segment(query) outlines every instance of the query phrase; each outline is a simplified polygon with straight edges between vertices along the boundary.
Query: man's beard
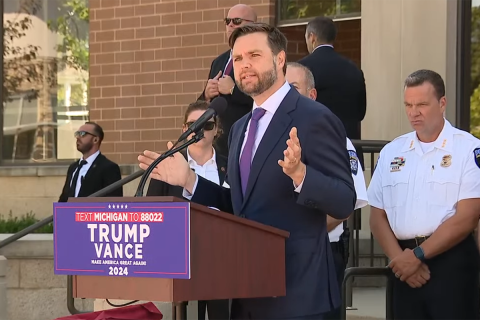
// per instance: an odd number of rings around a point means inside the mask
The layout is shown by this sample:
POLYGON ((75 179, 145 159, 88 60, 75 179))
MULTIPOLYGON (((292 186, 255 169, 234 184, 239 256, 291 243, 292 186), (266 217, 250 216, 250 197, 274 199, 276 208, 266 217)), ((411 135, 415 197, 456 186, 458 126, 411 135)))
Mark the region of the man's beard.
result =
POLYGON ((258 82, 252 86, 251 84, 244 86, 241 79, 237 83, 237 85, 241 91, 248 95, 252 97, 259 95, 263 93, 271 87, 272 87, 277 80, 278 77, 275 64, 274 64, 272 69, 266 71, 261 74, 255 73, 256 78, 257 76, 258 82))
POLYGON ((77 148, 78 151, 83 154, 91 150, 93 146, 93 143, 91 142, 87 142, 89 143, 80 144, 77 148))

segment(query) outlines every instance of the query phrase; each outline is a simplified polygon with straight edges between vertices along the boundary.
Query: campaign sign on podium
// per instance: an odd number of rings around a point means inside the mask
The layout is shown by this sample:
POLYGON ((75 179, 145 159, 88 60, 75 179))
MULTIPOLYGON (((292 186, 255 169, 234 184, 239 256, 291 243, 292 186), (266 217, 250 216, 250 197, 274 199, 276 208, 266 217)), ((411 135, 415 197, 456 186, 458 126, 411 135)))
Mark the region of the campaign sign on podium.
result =
POLYGON ((69 202, 65 203, 54 203, 54 273, 58 275, 75 275, 149 277, 180 279, 190 279, 190 206, 188 202, 148 203, 137 202, 125 203, 108 203, 69 202))

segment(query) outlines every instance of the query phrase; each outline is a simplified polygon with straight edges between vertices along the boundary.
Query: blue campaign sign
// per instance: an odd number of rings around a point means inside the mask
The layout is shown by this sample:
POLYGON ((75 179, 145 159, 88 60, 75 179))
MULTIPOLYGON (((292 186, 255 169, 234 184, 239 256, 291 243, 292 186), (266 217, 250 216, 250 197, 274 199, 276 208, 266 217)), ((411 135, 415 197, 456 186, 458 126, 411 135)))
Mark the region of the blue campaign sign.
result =
POLYGON ((60 275, 81 275, 147 277, 185 279, 190 279, 190 206, 188 202, 168 203, 141 202, 119 203, 54 203, 54 273, 60 275))

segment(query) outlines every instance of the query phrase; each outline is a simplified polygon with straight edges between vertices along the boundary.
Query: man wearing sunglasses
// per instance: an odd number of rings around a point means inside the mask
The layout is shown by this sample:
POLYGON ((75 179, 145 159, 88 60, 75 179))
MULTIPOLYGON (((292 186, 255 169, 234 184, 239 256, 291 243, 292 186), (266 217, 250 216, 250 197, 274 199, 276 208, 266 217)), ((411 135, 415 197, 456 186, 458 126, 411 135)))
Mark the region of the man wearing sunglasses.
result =
MULTIPOLYGON (((221 155, 226 156, 228 155, 227 139, 231 126, 239 119, 249 112, 250 112, 253 104, 253 99, 241 91, 236 85, 233 79, 233 62, 231 58, 231 50, 229 49, 213 60, 206 85, 205 89, 198 99, 210 102, 217 96, 222 96, 228 101, 228 109, 219 117, 223 127, 223 134, 219 136, 216 142, 216 149, 221 155)), ((254 10, 249 6, 243 4, 239 4, 232 7, 225 18, 227 41, 233 31, 237 28, 252 22, 256 22, 257 16, 254 10)))
MULTIPOLYGON (((76 161, 69 166, 65 183, 58 202, 67 202, 69 197, 86 197, 104 188, 121 179, 121 173, 118 165, 105 157, 99 150, 104 137, 103 129, 97 124, 93 122, 87 122, 75 132, 77 150, 82 154, 82 158, 76 161)), ((105 196, 114 197, 123 197, 123 188, 120 187, 105 196)))

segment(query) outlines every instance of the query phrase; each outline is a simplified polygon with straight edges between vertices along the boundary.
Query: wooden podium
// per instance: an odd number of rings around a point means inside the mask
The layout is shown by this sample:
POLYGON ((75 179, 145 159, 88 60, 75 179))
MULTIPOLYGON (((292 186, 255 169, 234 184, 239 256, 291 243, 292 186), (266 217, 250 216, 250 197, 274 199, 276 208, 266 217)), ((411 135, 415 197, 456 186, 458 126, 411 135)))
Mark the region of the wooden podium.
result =
MULTIPOLYGON (((137 300, 172 302, 176 304, 175 319, 186 319, 186 302, 200 300, 286 296, 285 265, 285 239, 289 236, 288 232, 190 202, 190 279, 176 279, 140 277, 97 276, 73 275, 73 297, 78 298, 137 300)), ((133 197, 131 198, 71 198, 68 202, 132 202, 188 202, 174 197, 133 197)))

